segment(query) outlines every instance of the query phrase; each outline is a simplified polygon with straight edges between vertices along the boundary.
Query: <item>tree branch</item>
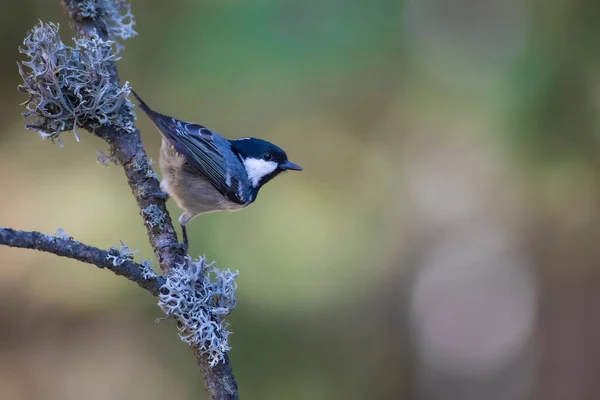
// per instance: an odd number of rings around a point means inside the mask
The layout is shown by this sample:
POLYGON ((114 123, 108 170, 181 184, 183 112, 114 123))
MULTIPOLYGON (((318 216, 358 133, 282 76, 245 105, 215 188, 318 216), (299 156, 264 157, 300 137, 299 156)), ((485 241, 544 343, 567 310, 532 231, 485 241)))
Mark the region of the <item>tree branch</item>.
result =
POLYGON ((125 258, 120 258, 119 254, 107 251, 81 243, 71 238, 62 238, 37 232, 20 231, 9 228, 0 228, 0 244, 18 248, 32 249, 53 254, 59 256, 74 259, 86 263, 95 265, 100 268, 110 270, 117 275, 122 276, 137 284, 155 296, 158 296, 160 287, 164 284, 165 278, 158 275, 143 277, 147 267, 125 258))
MULTIPOLYGON (((58 110, 68 110, 72 105, 72 99, 79 97, 78 107, 103 100, 107 103, 107 111, 95 116, 85 112, 80 120, 75 113, 65 113, 62 121, 53 121, 64 130, 81 127, 102 138, 109 144, 111 157, 123 166, 127 181, 138 206, 149 240, 165 278, 144 279, 143 266, 126 257, 118 266, 110 260, 115 254, 68 239, 55 237, 35 232, 25 232, 4 228, 0 229, 0 244, 16 247, 35 249, 78 260, 108 269, 133 281, 155 295, 178 266, 188 265, 188 257, 180 246, 173 246, 177 241, 177 236, 156 176, 142 144, 139 130, 134 126, 131 105, 126 98, 129 89, 121 89, 114 57, 107 56, 103 61, 101 74, 107 81, 102 88, 76 86, 67 100, 58 90, 58 98, 47 99, 42 96, 56 96, 57 92, 35 82, 41 75, 51 73, 47 68, 26 76, 20 71, 25 80, 24 91, 38 96, 38 102, 32 102, 38 109, 29 108, 29 115, 41 114, 44 119, 58 110), (50 111, 43 108, 54 102, 59 104, 50 111), (82 100, 82 93, 91 97, 89 103, 82 100), (107 87, 111 94, 106 97, 107 87)), ((129 7, 124 0, 61 0, 74 28, 82 38, 87 38, 91 40, 75 44, 95 51, 96 56, 104 56, 104 44, 97 41, 113 40, 115 35, 125 39, 133 33, 130 25, 124 24, 124 20, 131 18, 129 7)), ((210 367, 210 360, 201 344, 195 343, 190 345, 205 381, 206 388, 211 400, 234 400, 239 398, 236 382, 226 353, 218 364, 210 367)), ((48 132, 42 124, 29 126, 42 132, 44 137, 58 138, 59 132, 55 129, 48 132)), ((23 51, 34 57, 40 57, 35 46, 23 51)), ((57 84, 56 76, 51 76, 50 84, 57 84)), ((78 80, 72 81, 63 84, 79 85, 78 80)), ((31 46, 37 45, 34 36, 31 40, 31 46)), ((31 62, 26 65, 35 69, 35 63, 31 62)), ((68 55, 64 45, 59 50, 68 55)), ((96 81, 82 79, 91 85, 96 81)), ((77 63, 72 69, 78 74, 77 63)), ((89 67, 90 63, 82 65, 84 69, 89 67)), ((42 58, 40 62, 45 63, 49 61, 42 58)), ((49 42, 41 42, 44 47, 49 42)), ((76 107, 73 111, 80 112, 76 107)), ((58 75, 61 69, 56 69, 58 75)))
MULTIPOLYGON (((168 273, 169 268, 177 264, 181 265, 185 264, 185 254, 169 244, 177 243, 177 236, 169 213, 166 207, 166 198, 155 195, 161 193, 160 186, 142 144, 140 133, 138 129, 131 133, 125 133, 114 126, 102 126, 96 129, 88 124, 83 124, 85 129, 104 139, 110 145, 110 152, 123 167, 130 187, 140 210, 140 214, 146 227, 149 240, 163 273, 168 273), (154 216, 158 214, 163 217, 158 222, 154 216)), ((109 40, 109 29, 106 21, 102 18, 93 18, 82 14, 82 3, 89 3, 89 0, 61 0, 73 26, 80 36, 91 37, 96 35, 105 40, 109 40)), ((109 62, 110 79, 118 86, 119 79, 115 62, 109 62)))
MULTIPOLYGON (((125 135, 110 127, 103 127, 95 133, 102 137, 109 143, 111 152, 124 168, 128 183, 137 202, 151 244, 158 259, 163 273, 168 274, 170 269, 176 266, 185 264, 185 254, 168 245, 177 241, 177 237, 164 199, 151 195, 160 191, 160 185, 153 172, 143 147, 138 129, 134 133, 125 135), (152 209, 165 216, 162 223, 157 224, 149 213, 143 211, 152 209)), ((204 376, 206 387, 211 399, 215 400, 238 399, 237 386, 227 357, 213 368, 209 367, 209 361, 206 355, 197 345, 191 345, 192 349, 198 365, 204 376)), ((108 38, 108 29, 105 21, 101 19, 92 19, 81 16, 79 4, 84 0, 62 0, 62 1, 75 29, 83 36, 95 33, 104 39, 108 38)), ((115 64, 112 79, 118 82, 118 76, 115 64)))

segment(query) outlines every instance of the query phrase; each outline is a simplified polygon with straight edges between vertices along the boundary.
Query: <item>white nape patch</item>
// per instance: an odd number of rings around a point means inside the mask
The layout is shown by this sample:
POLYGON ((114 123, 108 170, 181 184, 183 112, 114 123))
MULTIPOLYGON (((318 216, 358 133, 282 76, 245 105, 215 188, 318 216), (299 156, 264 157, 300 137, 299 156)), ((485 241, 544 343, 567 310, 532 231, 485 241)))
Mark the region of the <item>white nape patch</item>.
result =
POLYGON ((268 175, 277 169, 278 165, 275 161, 268 161, 261 159, 252 158, 248 158, 244 160, 244 165, 249 179, 253 186, 254 187, 258 186, 259 182, 264 176, 268 175))
POLYGON ((237 139, 238 140, 248 140, 252 138, 249 137, 245 137, 237 139))

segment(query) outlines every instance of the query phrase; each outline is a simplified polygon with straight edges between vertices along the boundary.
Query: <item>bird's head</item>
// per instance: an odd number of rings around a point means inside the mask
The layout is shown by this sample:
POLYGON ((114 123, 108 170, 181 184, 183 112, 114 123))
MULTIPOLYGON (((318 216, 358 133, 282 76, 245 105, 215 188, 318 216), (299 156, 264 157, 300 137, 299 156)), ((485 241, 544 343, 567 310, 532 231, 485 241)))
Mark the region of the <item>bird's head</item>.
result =
POLYGON ((247 172, 250 183, 254 189, 258 189, 276 176, 282 172, 289 170, 302 171, 300 166, 289 161, 284 150, 269 142, 260 139, 252 138, 243 138, 231 141, 232 145, 232 149, 238 156, 242 162, 247 172))

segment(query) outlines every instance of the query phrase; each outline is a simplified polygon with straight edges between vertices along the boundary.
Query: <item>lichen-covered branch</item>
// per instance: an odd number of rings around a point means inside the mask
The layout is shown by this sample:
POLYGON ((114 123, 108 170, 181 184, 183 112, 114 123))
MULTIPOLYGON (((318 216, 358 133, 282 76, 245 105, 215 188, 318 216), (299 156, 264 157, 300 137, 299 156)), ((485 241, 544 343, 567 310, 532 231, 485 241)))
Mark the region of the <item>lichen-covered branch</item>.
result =
POLYGON ((178 241, 165 204, 165 195, 160 191, 159 183, 142 146, 140 135, 134 124, 133 104, 127 99, 129 92, 128 84, 121 85, 117 75, 111 38, 103 20, 90 20, 90 15, 113 15, 116 11, 103 11, 115 2, 107 0, 66 1, 70 6, 70 15, 80 19, 73 22, 82 35, 75 39, 75 47, 65 46, 58 33, 58 25, 39 23, 28 35, 21 50, 29 59, 18 65, 24 83, 19 88, 30 95, 25 116, 35 120, 26 127, 40 132, 43 138, 60 141, 61 132, 78 128, 86 129, 107 141, 110 147, 110 157, 124 167, 128 183, 137 202, 153 249, 163 272, 167 271, 169 265, 183 264, 185 254, 172 245, 178 241), (96 11, 90 11, 92 2, 96 11))
MULTIPOLYGON (((135 34, 133 16, 126 0, 61 0, 74 28, 78 34, 74 47, 66 46, 60 39, 57 25, 39 23, 27 37, 21 51, 29 58, 19 66, 24 83, 20 88, 30 95, 25 116, 34 120, 28 127, 41 133, 43 138, 60 141, 62 131, 84 129, 107 141, 110 150, 109 159, 123 166, 128 184, 136 201, 152 247, 164 276, 153 281, 158 286, 159 304, 166 313, 177 320, 181 338, 191 346, 204 379, 211 399, 238 399, 237 387, 228 359, 227 326, 224 317, 234 308, 235 274, 215 269, 203 259, 194 262, 177 243, 177 237, 157 177, 143 148, 139 132, 135 126, 133 108, 127 97, 130 91, 128 83, 121 85, 115 64, 121 45, 116 41, 127 39, 135 34)), ((58 238, 34 232, 15 235, 15 231, 4 229, 6 244, 17 247, 33 248, 105 267, 138 283, 140 277, 150 282, 147 266, 134 263, 125 248, 105 251, 84 245, 69 238, 58 238)), ((153 286, 151 292, 157 295, 157 287, 153 286)))
POLYGON ((159 289, 165 284, 165 278, 155 274, 149 265, 139 264, 131 260, 131 253, 126 251, 126 246, 122 246, 123 251, 114 247, 107 251, 77 241, 61 232, 59 236, 53 236, 37 232, 20 231, 9 228, 0 228, 0 244, 12 247, 38 250, 54 254, 58 256, 74 259, 85 263, 92 264, 100 268, 107 269, 118 275, 126 278, 144 288, 155 296, 159 296, 159 289))
POLYGON ((135 130, 134 122, 133 105, 126 99, 130 89, 127 84, 121 86, 112 77, 112 70, 108 67, 118 59, 114 53, 113 46, 114 42, 95 36, 74 38, 75 47, 64 45, 59 35, 59 28, 57 24, 40 22, 27 36, 20 50, 29 59, 17 65, 24 82, 19 88, 31 97, 26 103, 28 111, 23 115, 36 118, 27 127, 39 132, 44 139, 52 139, 60 142, 60 133, 72 129, 77 136, 76 128, 84 126, 92 130, 109 125, 117 129, 130 133, 135 130))
POLYGON ((235 292, 237 288, 235 281, 238 274, 227 270, 221 270, 214 267, 214 262, 209 263, 203 256, 196 261, 189 259, 185 267, 173 269, 161 290, 159 298, 159 307, 168 315, 177 318, 180 338, 191 346, 196 347, 203 355, 208 357, 210 368, 223 361, 230 348, 228 342, 228 324, 225 318, 236 307, 235 292))
POLYGON ((193 345, 192 348, 198 365, 204 377, 206 387, 208 392, 213 400, 239 400, 237 384, 234 378, 233 372, 230 364, 228 355, 225 353, 223 360, 215 366, 211 367, 210 362, 197 345, 193 345))

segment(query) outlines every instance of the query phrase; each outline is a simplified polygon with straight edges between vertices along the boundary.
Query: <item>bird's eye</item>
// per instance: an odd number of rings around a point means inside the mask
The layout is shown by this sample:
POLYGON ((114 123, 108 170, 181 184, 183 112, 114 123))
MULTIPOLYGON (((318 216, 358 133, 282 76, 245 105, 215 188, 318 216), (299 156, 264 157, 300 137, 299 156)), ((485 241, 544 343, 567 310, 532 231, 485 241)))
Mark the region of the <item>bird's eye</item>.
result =
POLYGON ((263 159, 266 161, 268 161, 272 159, 272 155, 268 152, 263 154, 263 159))

